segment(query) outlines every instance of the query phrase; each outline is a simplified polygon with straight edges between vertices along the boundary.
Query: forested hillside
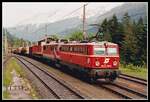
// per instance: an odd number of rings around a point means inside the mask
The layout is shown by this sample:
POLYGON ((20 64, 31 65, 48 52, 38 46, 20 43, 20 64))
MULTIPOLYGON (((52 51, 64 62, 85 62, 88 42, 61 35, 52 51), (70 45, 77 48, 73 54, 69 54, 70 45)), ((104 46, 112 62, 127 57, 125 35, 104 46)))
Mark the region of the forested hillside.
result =
MULTIPOLYGON (((111 42, 116 43, 118 44, 120 49, 121 63, 128 64, 133 63, 131 64, 138 65, 145 65, 147 62, 147 24, 144 24, 143 18, 139 18, 139 20, 135 22, 135 20, 132 20, 128 13, 125 13, 122 20, 120 21, 118 21, 118 19, 116 15, 113 15, 109 20, 105 18, 102 22, 99 27, 101 30, 103 34, 101 38, 103 39, 99 39, 99 41, 103 41, 103 40, 111 42)), ((72 39, 78 39, 82 40, 83 39, 82 33, 81 31, 77 32, 71 33, 69 34, 73 36, 69 37, 72 39), (77 34, 74 34, 75 33, 77 34)), ((94 36, 94 34, 92 34, 88 33, 89 37, 92 36, 94 36)))

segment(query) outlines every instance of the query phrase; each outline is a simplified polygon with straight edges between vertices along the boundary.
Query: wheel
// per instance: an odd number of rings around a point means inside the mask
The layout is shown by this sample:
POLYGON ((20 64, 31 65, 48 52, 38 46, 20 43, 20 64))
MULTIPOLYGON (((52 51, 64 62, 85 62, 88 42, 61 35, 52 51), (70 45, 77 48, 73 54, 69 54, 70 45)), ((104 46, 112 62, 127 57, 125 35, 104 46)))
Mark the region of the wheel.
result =
POLYGON ((105 78, 105 80, 107 83, 111 83, 115 81, 114 80, 117 78, 105 78))
POLYGON ((90 84, 92 84, 96 83, 96 79, 92 78, 90 78, 90 84))
POLYGON ((54 64, 57 68, 61 68, 61 65, 57 63, 54 64))
POLYGON ((91 77, 87 78, 86 77, 86 81, 91 84, 95 84, 96 83, 96 79, 91 77))

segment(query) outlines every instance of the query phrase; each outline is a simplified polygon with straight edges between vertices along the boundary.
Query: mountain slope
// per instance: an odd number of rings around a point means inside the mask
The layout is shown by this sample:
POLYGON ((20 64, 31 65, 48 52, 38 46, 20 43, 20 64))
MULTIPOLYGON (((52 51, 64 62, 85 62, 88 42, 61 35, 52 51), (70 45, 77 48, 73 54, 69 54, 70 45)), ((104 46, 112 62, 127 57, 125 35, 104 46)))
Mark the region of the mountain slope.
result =
MULTIPOLYGON (((116 14, 117 18, 121 21, 122 18, 125 13, 128 12, 128 13, 131 17, 133 19, 137 20, 141 17, 143 17, 146 24, 147 8, 147 4, 145 3, 126 3, 122 5, 114 8, 107 12, 102 15, 94 14, 96 15, 92 17, 87 19, 87 24, 100 23, 106 18, 110 18, 114 15, 112 14, 116 14)), ((47 26, 47 33, 48 35, 55 34, 59 34, 64 36, 74 31, 78 30, 82 30, 82 19, 80 19, 77 17, 72 17, 74 18, 70 18, 63 20, 52 23, 48 23, 47 26)), ((35 24, 32 25, 30 24, 23 26, 18 26, 14 28, 8 28, 8 31, 15 36, 21 38, 32 41, 36 41, 42 38, 46 34, 45 23, 37 25, 35 24)), ((88 32, 95 32, 96 29, 94 27, 90 26, 86 26, 88 32)))
POLYGON ((111 18, 113 14, 115 14, 119 20, 120 19, 121 19, 126 12, 128 12, 128 13, 131 17, 131 18, 136 20, 140 18, 138 17, 143 17, 147 15, 146 12, 147 14, 147 4, 145 3, 126 3, 118 7, 114 8, 110 11, 109 11, 106 13, 102 15, 97 18, 98 20, 95 22, 100 21, 101 21, 105 19, 106 18, 111 18))

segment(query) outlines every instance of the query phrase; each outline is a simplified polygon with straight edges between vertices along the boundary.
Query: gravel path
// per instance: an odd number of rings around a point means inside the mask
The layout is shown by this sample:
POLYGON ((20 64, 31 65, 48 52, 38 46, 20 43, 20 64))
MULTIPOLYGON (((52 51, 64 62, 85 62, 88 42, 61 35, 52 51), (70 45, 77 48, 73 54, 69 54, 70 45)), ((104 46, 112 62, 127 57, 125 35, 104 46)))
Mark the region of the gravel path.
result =
POLYGON ((24 81, 23 78, 19 77, 19 76, 14 69, 11 73, 13 77, 12 83, 11 84, 8 88, 8 90, 10 94, 11 99, 31 99, 33 98, 29 95, 30 93, 30 87, 31 89, 30 85, 26 86, 24 81))

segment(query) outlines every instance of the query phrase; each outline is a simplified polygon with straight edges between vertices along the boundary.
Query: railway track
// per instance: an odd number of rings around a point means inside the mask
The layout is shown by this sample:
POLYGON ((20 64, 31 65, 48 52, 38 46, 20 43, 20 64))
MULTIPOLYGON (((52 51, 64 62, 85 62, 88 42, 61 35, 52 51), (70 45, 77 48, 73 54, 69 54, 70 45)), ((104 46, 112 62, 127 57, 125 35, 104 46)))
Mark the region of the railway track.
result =
POLYGON ((100 85, 100 87, 102 87, 120 96, 123 98, 128 99, 145 99, 148 97, 144 96, 144 97, 140 95, 139 96, 139 92, 138 94, 135 92, 130 90, 130 89, 118 86, 119 85, 111 84, 107 85, 109 84, 105 85, 100 85))
POLYGON ((100 86, 109 90, 125 98, 130 99, 146 99, 147 97, 147 80, 140 78, 124 74, 120 74, 122 75, 119 75, 118 79, 122 81, 117 81, 114 83, 112 83, 108 85, 109 84, 105 85, 100 85, 100 86), (139 88, 136 87, 138 86, 139 88))
POLYGON ((143 85, 147 85, 147 80, 140 78, 139 78, 132 76, 124 74, 120 74, 122 75, 118 75, 120 76, 118 77, 126 80, 129 80, 134 82, 139 83, 143 85))
POLYGON ((116 81, 116 82, 110 84, 100 83, 98 81, 98 85, 94 85, 98 88, 98 87, 102 87, 122 97, 122 98, 129 99, 147 99, 147 93, 145 92, 143 92, 139 90, 137 90, 132 87, 130 87, 131 85, 132 83, 141 85, 143 85, 143 87, 147 87, 147 85, 146 81, 138 79, 137 77, 137 79, 131 76, 131 77, 129 76, 130 79, 128 79, 128 76, 124 76, 122 75, 117 79, 123 79, 125 82, 124 83, 120 83, 116 81), (128 80, 128 84, 125 85, 125 83, 127 83, 128 80), (137 81, 131 81, 134 80, 135 79, 137 81), (144 82, 145 84, 142 83, 144 82), (131 83, 129 82, 133 82, 131 83))
POLYGON ((28 60, 24 58, 19 56, 14 56, 22 63, 37 77, 41 83, 45 85, 45 86, 49 91, 50 92, 54 95, 56 99, 84 99, 88 97, 86 96, 85 96, 81 93, 77 91, 77 90, 72 87, 68 85, 58 78, 51 73, 50 73, 46 70, 43 68, 42 68, 35 64, 31 61, 28 60))
POLYGON ((118 81, 117 80, 113 83, 111 83, 107 84, 109 83, 104 83, 98 82, 99 86, 104 88, 116 94, 117 94, 126 99, 147 99, 147 92, 144 90, 148 89, 145 87, 147 87, 144 83, 144 85, 140 83, 138 83, 133 81, 133 83, 130 79, 129 81, 127 79, 118 81), (139 86, 139 88, 135 88, 135 86, 139 86), (121 82, 124 81, 126 82, 121 82), (139 85, 136 85, 137 84, 139 85))
POLYGON ((3 60, 3 63, 5 66, 6 62, 13 56, 5 56, 3 60))

